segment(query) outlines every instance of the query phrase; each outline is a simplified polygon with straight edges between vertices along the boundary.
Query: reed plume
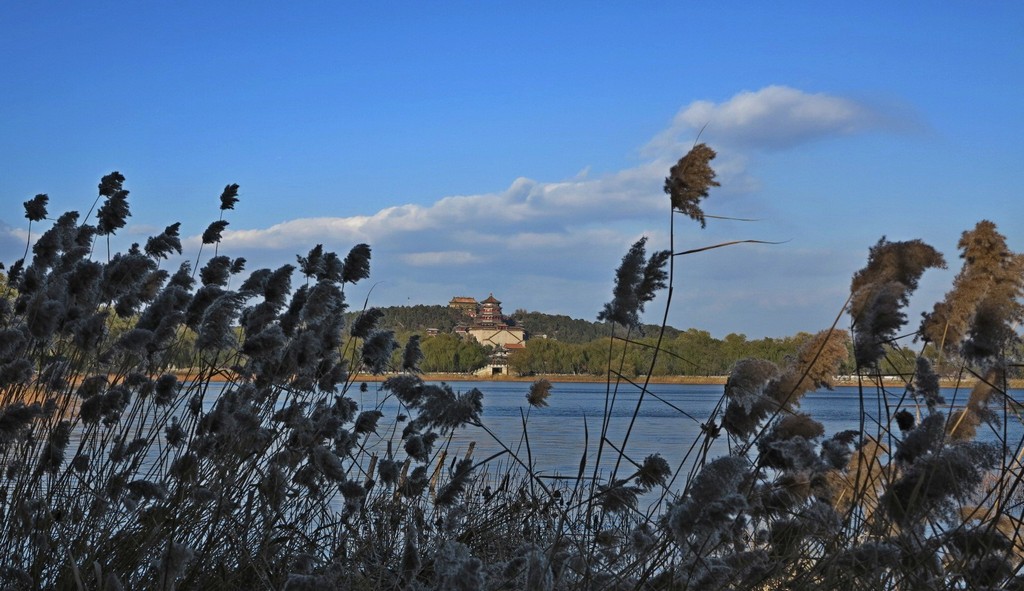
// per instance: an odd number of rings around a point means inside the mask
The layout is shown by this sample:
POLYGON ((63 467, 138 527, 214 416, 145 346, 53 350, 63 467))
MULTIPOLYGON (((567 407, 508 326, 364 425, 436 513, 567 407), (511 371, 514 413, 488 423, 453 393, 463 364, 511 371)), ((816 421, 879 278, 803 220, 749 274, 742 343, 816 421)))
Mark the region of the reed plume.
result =
POLYGON ((704 143, 697 144, 670 169, 670 175, 665 179, 664 192, 670 195, 672 208, 699 222, 703 229, 706 225, 705 215, 699 203, 709 196, 709 189, 721 185, 715 180, 716 174, 709 164, 718 154, 704 143))
POLYGON ((654 299, 656 291, 665 287, 666 274, 664 268, 670 255, 667 251, 655 252, 649 260, 646 255, 646 236, 634 243, 622 260, 620 267, 616 270, 616 275, 613 300, 605 305, 603 309, 598 315, 597 319, 611 321, 627 327, 638 328, 640 324, 639 314, 643 312, 646 304, 654 299))
POLYGON ((884 237, 870 249, 867 266, 853 275, 850 289, 851 297, 848 309, 852 320, 855 358, 859 367, 874 367, 885 353, 884 345, 896 337, 898 330, 906 323, 906 315, 903 309, 908 305, 910 297, 917 288, 921 276, 928 268, 945 268, 945 261, 941 254, 933 248, 919 240, 900 242, 889 242, 884 237))
POLYGON ((924 317, 920 330, 924 338, 948 353, 962 352, 967 358, 981 361, 997 355, 1016 335, 1013 328, 1021 319, 1024 312, 1020 299, 1024 293, 1024 255, 1014 253, 1007 247, 1005 237, 997 231, 995 224, 983 219, 971 230, 963 233, 958 244, 964 264, 954 280, 952 289, 924 317))

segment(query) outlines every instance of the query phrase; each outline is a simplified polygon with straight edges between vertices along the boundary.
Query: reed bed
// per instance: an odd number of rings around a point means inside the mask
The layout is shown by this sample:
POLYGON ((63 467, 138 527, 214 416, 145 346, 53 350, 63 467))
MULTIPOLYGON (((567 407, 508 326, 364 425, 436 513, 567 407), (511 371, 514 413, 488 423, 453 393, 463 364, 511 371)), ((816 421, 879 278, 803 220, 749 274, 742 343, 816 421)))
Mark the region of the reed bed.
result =
MULTIPOLYGON (((110 239, 130 215, 123 176, 115 172, 100 181, 98 198, 84 218, 68 211, 26 247, 26 258, 9 267, 0 305, 0 586, 12 589, 587 589, 987 589, 1023 587, 1022 442, 1008 439, 1007 424, 1020 420, 1007 381, 1020 365, 1015 357, 1024 265, 989 221, 980 223, 961 239, 964 266, 947 298, 907 334, 904 309, 923 272, 946 263, 940 253, 919 241, 877 243, 851 284, 851 295, 836 320, 783 365, 751 358, 736 363, 713 413, 698 417, 676 410, 702 427, 685 457, 632 456, 629 438, 643 404, 663 404, 646 386, 612 370, 606 378, 605 416, 588 418, 577 473, 554 478, 536 473, 529 415, 552 395, 548 381, 525 385, 521 436, 487 458, 453 451, 450 436, 467 424, 486 429, 483 393, 422 380, 417 339, 399 345, 370 308, 345 327, 345 288, 369 276, 371 248, 359 244, 343 257, 316 246, 294 264, 244 274, 245 261, 219 254, 220 236, 238 199, 238 185, 224 187, 218 219, 206 229, 196 260, 167 271, 161 265, 182 252, 178 223, 125 252, 110 253, 110 239), (878 391, 886 406, 855 430, 831 433, 799 407, 801 395, 831 386, 840 363, 853 354, 861 392, 878 391), (915 339, 921 345, 914 372, 893 383, 886 372, 894 344, 915 339), (609 436, 612 411, 630 389, 641 392, 622 439, 609 436), (939 378, 972 379, 974 385, 952 412, 940 395, 939 378), (375 376, 388 404, 360 409, 352 395, 367 386, 360 376, 375 376), (1003 434, 995 444, 976 441, 979 428, 1003 434), (711 443, 724 437, 730 453, 712 458, 711 443), (938 376, 937 362, 956 373, 938 376)), ((644 308, 660 294, 669 313, 676 262, 710 248, 738 246, 745 240, 676 252, 674 245, 678 215, 706 223, 701 203, 717 183, 710 164, 715 152, 700 143, 673 167, 667 180, 672 246, 648 255, 644 239, 633 245, 616 272, 615 291, 599 317, 635 331, 644 308)), ((48 219, 45 194, 24 203, 29 226, 48 219)), ((620 344, 638 346, 627 333, 620 344)))

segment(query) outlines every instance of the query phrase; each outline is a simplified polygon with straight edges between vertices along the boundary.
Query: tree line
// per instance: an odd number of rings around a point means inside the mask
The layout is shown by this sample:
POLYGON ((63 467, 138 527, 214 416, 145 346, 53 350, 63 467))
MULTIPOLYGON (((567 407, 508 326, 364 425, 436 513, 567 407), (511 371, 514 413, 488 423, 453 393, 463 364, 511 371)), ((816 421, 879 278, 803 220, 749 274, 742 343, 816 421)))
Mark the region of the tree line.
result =
MULTIPOLYGON (((506 319, 509 324, 523 327, 529 337, 527 348, 508 353, 509 371, 522 375, 544 374, 605 375, 609 369, 609 351, 621 353, 625 338, 650 347, 628 347, 627 355, 616 354, 611 357, 624 365, 612 368, 628 375, 639 375, 647 372, 658 326, 640 326, 642 333, 627 335, 622 328, 606 322, 596 322, 533 311, 518 310, 506 319)), ((748 357, 758 357, 778 362, 793 354, 811 336, 806 332, 782 338, 749 339, 745 334, 730 334, 722 339, 715 338, 709 332, 693 328, 684 331, 666 326, 660 359, 654 369, 655 375, 681 375, 692 376, 725 375, 737 360, 748 357)), ((470 372, 484 366, 493 350, 470 339, 463 339, 450 332, 456 325, 470 323, 470 319, 458 311, 442 305, 417 305, 379 308, 382 315, 378 325, 383 329, 393 330, 400 341, 419 334, 424 357, 421 369, 432 372, 470 372), (427 329, 438 329, 437 336, 427 336, 427 329)), ((362 312, 350 312, 348 321, 353 323, 362 312)))
MULTIPOLYGON (((605 376, 610 370, 633 378, 648 373, 658 327, 646 327, 643 336, 628 336, 616 325, 518 309, 508 320, 512 324, 524 327, 530 336, 527 348, 507 353, 509 373, 522 376, 553 374, 558 375, 605 376)), ((750 358, 764 359, 780 364, 791 358, 812 335, 804 332, 782 338, 766 337, 752 340, 743 334, 730 333, 723 338, 716 338, 707 331, 693 328, 683 331, 667 326, 659 357, 653 369, 653 376, 726 376, 738 360, 750 358)), ((423 359, 419 368, 428 373, 471 373, 485 366, 495 353, 493 348, 453 333, 455 326, 468 324, 470 320, 459 311, 439 305, 381 307, 380 329, 393 331, 401 343, 419 335, 423 359), (426 328, 438 328, 438 334, 429 337, 426 328)), ((920 353, 932 361, 940 375, 950 374, 946 367, 956 367, 960 360, 941 356, 932 344, 922 348, 911 343, 903 347, 887 345, 885 374, 913 375, 916 357, 920 353)), ((195 332, 187 327, 181 329, 175 346, 164 353, 171 367, 187 368, 195 363, 195 332)), ((130 329, 131 320, 111 315, 106 329, 115 337, 130 329)), ((850 360, 840 367, 841 375, 855 374, 852 343, 850 360)), ((363 312, 348 312, 344 326, 351 327, 363 312)), ((395 351, 392 365, 401 366, 400 351, 395 351)), ((207 351, 203 356, 211 358, 224 357, 215 351, 207 351)), ((1022 373, 1018 366, 1008 372, 1015 378, 1022 373)), ((1018 345, 1010 356, 1022 358, 1018 345)), ((0 285, 6 285, 6 277, 0 271, 0 285)), ((7 289, 7 299, 13 297, 13 290, 7 289)))
MULTIPOLYGON (((543 374, 604 375, 611 371, 630 376, 641 376, 651 370, 651 362, 657 339, 653 336, 631 338, 629 344, 621 338, 606 336, 586 343, 570 343, 548 338, 531 339, 525 349, 512 352, 509 356, 509 370, 522 375, 543 374)), ((652 370, 652 375, 709 376, 726 375, 735 362, 743 358, 758 357, 780 362, 795 354, 798 348, 812 336, 807 333, 800 333, 791 337, 777 338, 748 339, 745 335, 730 334, 723 339, 714 338, 706 330, 690 329, 663 339, 658 359, 652 370)))
MULTIPOLYGON (((610 371, 633 377, 644 375, 649 371, 659 327, 643 326, 643 334, 626 334, 622 327, 605 322, 594 322, 565 316, 518 310, 506 321, 525 328, 529 337, 526 348, 507 353, 507 361, 510 373, 523 376, 551 374, 589 376, 604 376, 610 371)), ((813 335, 803 332, 784 337, 750 338, 743 334, 731 333, 722 338, 713 337, 708 331, 695 328, 684 330, 666 327, 658 359, 651 374, 655 376, 727 376, 737 361, 750 358, 764 359, 780 365, 792 358, 813 335)), ((382 308, 381 327, 392 330, 401 341, 419 334, 424 358, 421 367, 426 372, 467 373, 482 368, 494 353, 493 349, 451 333, 449 327, 468 323, 469 319, 446 306, 418 305, 382 308), (427 328, 438 328, 439 334, 427 337, 427 328)), ((886 344, 885 366, 879 369, 885 374, 910 376, 914 373, 916 357, 920 354, 929 359, 941 375, 952 377, 961 360, 947 352, 941 356, 934 345, 906 342, 886 344)), ((849 342, 850 359, 839 366, 840 375, 856 374, 852 342, 849 342)), ((1020 359, 1019 346, 1010 355, 1020 359)), ((1009 372, 1015 377, 1021 373, 1018 367, 1009 372)))

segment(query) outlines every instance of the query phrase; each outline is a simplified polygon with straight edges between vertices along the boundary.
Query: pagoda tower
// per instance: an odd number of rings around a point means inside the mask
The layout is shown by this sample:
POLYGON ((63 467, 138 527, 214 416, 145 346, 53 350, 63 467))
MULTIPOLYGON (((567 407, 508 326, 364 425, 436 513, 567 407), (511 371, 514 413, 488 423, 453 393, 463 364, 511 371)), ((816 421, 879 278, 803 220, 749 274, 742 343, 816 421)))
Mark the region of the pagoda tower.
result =
POLYGON ((501 302, 494 297, 492 292, 488 298, 481 302, 478 314, 474 324, 484 326, 494 326, 503 325, 503 316, 501 308, 501 302))

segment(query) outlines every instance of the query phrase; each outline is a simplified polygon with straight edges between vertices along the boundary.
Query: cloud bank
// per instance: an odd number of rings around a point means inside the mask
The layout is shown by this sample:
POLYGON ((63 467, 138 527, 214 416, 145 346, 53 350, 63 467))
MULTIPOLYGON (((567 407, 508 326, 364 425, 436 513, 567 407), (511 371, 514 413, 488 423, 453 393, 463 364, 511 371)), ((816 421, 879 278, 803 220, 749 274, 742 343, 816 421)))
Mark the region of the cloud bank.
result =
MULTIPOLYGON (((707 125, 702 138, 720 151, 715 163, 723 193, 757 198, 758 180, 748 173, 749 162, 765 153, 830 138, 886 129, 886 115, 845 97, 808 93, 784 86, 770 86, 759 90, 741 92, 723 102, 695 101, 681 108, 669 125, 642 148, 642 163, 608 174, 594 175, 588 170, 555 182, 518 178, 501 192, 443 197, 428 205, 405 204, 347 217, 298 218, 262 228, 238 228, 244 221, 233 221, 224 233, 219 252, 249 258, 249 269, 291 262, 317 243, 342 255, 355 243, 369 243, 372 247, 375 286, 370 305, 446 302, 453 295, 485 296, 491 291, 511 309, 523 308, 592 319, 610 295, 614 270, 631 242, 646 234, 651 249, 667 248, 669 202, 661 187, 669 168, 692 144, 697 132, 707 125)), ((720 316, 724 307, 735 310, 731 317, 753 331, 759 319, 766 333, 778 330, 765 322, 764 314, 779 314, 779 323, 785 322, 785 306, 812 307, 813 301, 787 299, 782 288, 772 286, 764 268, 778 251, 760 250, 755 255, 713 254, 687 268, 704 276, 681 275, 688 284, 719 291, 718 298, 689 297, 686 314, 675 319, 675 325, 704 327, 720 333, 734 328, 721 324, 711 328, 709 318, 720 316), (743 277, 761 276, 762 286, 754 292, 743 277)), ((677 221, 691 247, 737 238, 735 225, 718 232, 714 222, 704 234, 677 221)), ((811 270, 826 265, 828 252, 787 253, 788 260, 811 270)), ((10 227, 0 227, 0 243, 14 243, 22 234, 10 227)), ((714 191, 706 207, 709 213, 733 214, 715 199, 714 191)), ((199 247, 198 235, 184 241, 193 253, 199 247)))
POLYGON ((655 151, 678 147, 680 139, 689 141, 699 130, 704 130, 704 136, 714 139, 715 143, 732 148, 764 150, 786 149, 818 140, 844 136, 871 131, 892 130, 902 126, 894 117, 851 99, 820 93, 810 94, 787 86, 773 85, 754 91, 743 91, 721 103, 702 100, 692 102, 677 113, 670 127, 657 136, 647 147, 655 151))

